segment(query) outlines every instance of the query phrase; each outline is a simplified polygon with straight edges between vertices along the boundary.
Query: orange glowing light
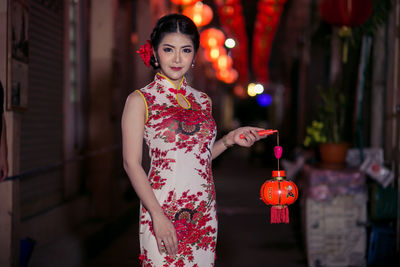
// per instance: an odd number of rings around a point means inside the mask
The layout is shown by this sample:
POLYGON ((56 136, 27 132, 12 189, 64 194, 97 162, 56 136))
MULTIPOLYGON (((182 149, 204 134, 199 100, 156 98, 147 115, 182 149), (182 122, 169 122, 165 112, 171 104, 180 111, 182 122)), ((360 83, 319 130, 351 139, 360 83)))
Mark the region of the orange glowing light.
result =
POLYGON ((226 55, 220 55, 216 61, 214 63, 214 68, 218 70, 224 70, 232 68, 233 62, 232 58, 228 55, 224 54, 226 55))
POLYGON ((200 44, 204 47, 209 48, 217 46, 221 46, 223 45, 225 41, 225 37, 224 33, 220 30, 215 28, 210 28, 201 32, 200 37, 200 44))
POLYGON ((201 0, 171 0, 172 3, 179 5, 190 5, 195 3, 201 0))
POLYGON ((205 49, 204 52, 204 56, 207 61, 211 62, 215 62, 221 55, 225 55, 226 54, 226 50, 224 48, 220 47, 213 47, 210 49, 205 49))
POLYGON ((224 69, 226 70, 222 70, 217 73, 217 78, 222 81, 226 83, 230 84, 236 81, 238 77, 238 72, 234 69, 224 69))
POLYGON ((197 27, 200 27, 206 25, 210 23, 213 17, 213 12, 211 8, 207 5, 202 3, 203 2, 198 2, 195 4, 187 7, 183 10, 183 14, 187 16, 193 20, 197 27))
POLYGON ((239 84, 234 87, 233 92, 237 97, 244 99, 247 97, 246 91, 242 85, 239 84))

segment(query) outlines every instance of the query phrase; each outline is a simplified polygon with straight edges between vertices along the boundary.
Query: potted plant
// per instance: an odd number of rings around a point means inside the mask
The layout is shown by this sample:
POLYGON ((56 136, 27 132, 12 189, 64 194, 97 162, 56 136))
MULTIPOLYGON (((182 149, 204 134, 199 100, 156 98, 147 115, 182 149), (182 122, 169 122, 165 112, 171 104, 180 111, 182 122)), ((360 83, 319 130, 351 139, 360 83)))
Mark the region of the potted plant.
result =
POLYGON ((319 154, 322 162, 330 164, 344 164, 349 144, 344 140, 345 135, 346 107, 346 99, 343 93, 338 88, 331 86, 332 87, 325 88, 319 87, 318 89, 322 102, 318 114, 318 120, 314 120, 311 125, 307 127, 307 133, 303 143, 305 147, 316 145, 319 147, 319 154))

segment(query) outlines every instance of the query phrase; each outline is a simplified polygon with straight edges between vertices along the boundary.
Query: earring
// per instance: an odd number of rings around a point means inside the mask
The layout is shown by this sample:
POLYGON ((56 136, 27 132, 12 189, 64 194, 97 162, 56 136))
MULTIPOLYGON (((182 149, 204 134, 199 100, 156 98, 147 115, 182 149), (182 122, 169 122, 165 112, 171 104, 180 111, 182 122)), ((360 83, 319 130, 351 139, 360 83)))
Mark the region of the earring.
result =
POLYGON ((156 60, 155 65, 157 68, 159 64, 156 60))
POLYGON ((193 62, 191 66, 193 69, 195 66, 195 64, 193 62))

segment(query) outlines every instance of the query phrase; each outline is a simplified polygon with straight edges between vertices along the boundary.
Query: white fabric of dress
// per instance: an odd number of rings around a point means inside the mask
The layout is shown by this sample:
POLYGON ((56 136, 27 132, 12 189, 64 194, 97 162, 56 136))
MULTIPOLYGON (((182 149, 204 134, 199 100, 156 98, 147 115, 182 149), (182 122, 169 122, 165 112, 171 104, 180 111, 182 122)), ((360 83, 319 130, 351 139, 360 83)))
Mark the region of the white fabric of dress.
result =
POLYGON ((149 149, 151 163, 148 178, 155 195, 166 215, 175 226, 179 243, 179 253, 174 257, 169 256, 165 251, 161 254, 159 253, 149 213, 142 205, 140 213, 140 227, 139 231, 142 266, 174 266, 209 267, 214 265, 217 236, 217 217, 214 184, 211 167, 212 156, 211 152, 216 136, 216 125, 212 115, 210 98, 204 93, 196 90, 189 86, 183 77, 179 87, 175 88, 171 81, 164 75, 157 73, 153 82, 138 91, 145 101, 146 107, 146 120, 144 132, 144 139, 149 149))

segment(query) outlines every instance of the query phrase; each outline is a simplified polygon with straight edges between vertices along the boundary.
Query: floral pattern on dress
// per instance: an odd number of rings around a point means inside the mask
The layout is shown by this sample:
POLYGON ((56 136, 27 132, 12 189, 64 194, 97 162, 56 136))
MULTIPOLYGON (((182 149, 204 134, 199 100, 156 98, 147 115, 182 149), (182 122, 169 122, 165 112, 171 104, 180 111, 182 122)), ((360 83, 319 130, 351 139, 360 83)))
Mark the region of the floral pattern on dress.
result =
POLYGON ((207 95, 190 87, 184 78, 179 88, 175 88, 164 76, 157 74, 153 82, 140 90, 146 102, 148 118, 145 124, 144 138, 149 148, 151 163, 148 178, 155 195, 166 215, 174 225, 179 242, 179 252, 175 257, 171 257, 164 251, 159 253, 150 215, 148 211, 142 206, 140 220, 140 236, 141 256, 144 266, 214 266, 215 252, 217 237, 217 220, 214 183, 211 168, 212 157, 211 152, 216 135, 216 126, 211 114, 211 102, 207 95), (187 100, 189 107, 182 107, 178 101, 178 93, 187 100))
MULTIPOLYGON (((216 207, 211 207, 212 201, 199 200, 199 197, 203 195, 202 191, 195 194, 189 194, 189 190, 184 192, 180 198, 176 199, 176 193, 170 190, 167 201, 162 207, 168 217, 174 224, 179 242, 178 260, 186 260, 192 263, 194 259, 192 253, 193 247, 207 251, 208 249, 215 253, 216 239, 214 235, 216 232, 216 228, 206 224, 213 219, 208 211, 216 207)), ((164 266, 169 266, 167 259, 164 266)))

